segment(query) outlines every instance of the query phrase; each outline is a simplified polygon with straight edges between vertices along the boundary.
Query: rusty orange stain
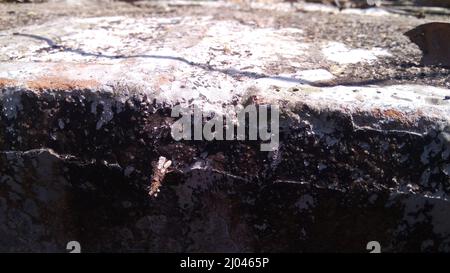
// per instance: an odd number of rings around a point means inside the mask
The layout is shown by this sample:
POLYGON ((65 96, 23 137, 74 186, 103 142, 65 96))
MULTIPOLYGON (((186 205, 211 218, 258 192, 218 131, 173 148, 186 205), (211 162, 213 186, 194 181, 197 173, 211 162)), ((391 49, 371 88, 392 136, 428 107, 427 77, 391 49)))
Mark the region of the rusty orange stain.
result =
POLYGON ((382 114, 386 117, 394 119, 399 121, 403 123, 409 123, 409 119, 405 116, 405 114, 397 110, 393 109, 385 109, 387 110, 383 110, 382 114))
POLYGON ((0 78, 0 88, 2 88, 13 85, 17 82, 16 81, 11 79, 4 78, 0 78))
MULTIPOLYGON (((397 110, 393 109, 388 109, 382 110, 378 108, 375 108, 371 110, 371 112, 372 116, 378 119, 381 118, 387 118, 395 120, 404 124, 408 124, 411 123, 411 118, 406 114, 397 110)), ((415 114, 413 118, 417 117, 415 114)), ((421 114, 417 113, 415 113, 419 115, 421 114)))
POLYGON ((59 77, 42 77, 37 79, 28 81, 26 84, 30 89, 39 90, 64 90, 85 89, 89 89, 98 87, 101 84, 94 80, 72 80, 67 78, 59 77))
POLYGON ((400 119, 404 117, 402 113, 396 110, 392 109, 386 109, 388 110, 384 110, 383 113, 385 116, 390 117, 396 119, 400 119))

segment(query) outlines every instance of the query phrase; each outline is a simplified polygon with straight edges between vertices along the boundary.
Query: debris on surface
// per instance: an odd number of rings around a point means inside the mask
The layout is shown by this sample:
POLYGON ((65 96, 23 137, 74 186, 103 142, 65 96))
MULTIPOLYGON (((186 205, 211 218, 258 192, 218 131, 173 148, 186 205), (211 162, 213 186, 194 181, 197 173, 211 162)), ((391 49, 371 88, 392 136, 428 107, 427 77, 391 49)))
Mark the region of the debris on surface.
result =
POLYGON ((172 163, 172 161, 166 159, 166 158, 162 156, 160 157, 159 157, 158 161, 152 164, 153 169, 153 173, 151 179, 151 184, 149 190, 149 195, 154 197, 158 197, 157 196, 160 191, 160 188, 164 180, 164 178, 168 170, 172 163))
POLYGON ((429 66, 433 65, 450 67, 450 23, 444 23, 434 22, 421 25, 405 33, 408 38, 420 48, 423 54, 421 62, 425 65, 429 66))

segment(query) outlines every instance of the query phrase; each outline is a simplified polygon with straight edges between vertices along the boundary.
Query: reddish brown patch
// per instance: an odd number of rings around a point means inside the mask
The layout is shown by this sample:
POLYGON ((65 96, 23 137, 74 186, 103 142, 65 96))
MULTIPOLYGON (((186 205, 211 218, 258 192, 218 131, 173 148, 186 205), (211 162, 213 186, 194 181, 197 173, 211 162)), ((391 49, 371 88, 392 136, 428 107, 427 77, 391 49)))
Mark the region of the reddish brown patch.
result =
POLYGON ((11 79, 4 78, 0 78, 0 88, 2 88, 13 85, 17 82, 16 81, 11 79))
POLYGON ((388 109, 382 111, 383 116, 396 120, 397 120, 403 123, 408 123, 409 121, 407 117, 401 112, 394 109, 388 109))
POLYGON ((376 118, 380 118, 382 115, 381 110, 379 108, 375 108, 371 111, 372 113, 372 115, 376 118))
POLYGON ((97 81, 93 80, 71 80, 66 78, 56 77, 43 77, 38 79, 27 82, 27 86, 31 89, 40 90, 64 90, 85 89, 89 89, 98 87, 100 85, 97 81))

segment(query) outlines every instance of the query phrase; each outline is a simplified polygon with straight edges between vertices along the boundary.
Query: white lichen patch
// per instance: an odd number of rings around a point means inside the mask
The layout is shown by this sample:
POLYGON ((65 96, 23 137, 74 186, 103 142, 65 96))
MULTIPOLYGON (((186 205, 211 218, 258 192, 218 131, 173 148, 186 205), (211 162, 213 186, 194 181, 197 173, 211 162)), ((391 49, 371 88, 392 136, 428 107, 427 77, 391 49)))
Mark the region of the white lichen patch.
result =
POLYGON ((363 49, 353 49, 349 48, 344 44, 337 42, 331 42, 322 49, 323 55, 329 60, 341 64, 352 64, 362 62, 370 62, 375 60, 381 56, 390 56, 390 54, 387 50, 379 48, 372 48, 371 50, 363 49))
POLYGON ((350 103, 356 106, 368 109, 373 109, 377 108, 384 109, 393 109, 400 111, 423 109, 424 112, 427 109, 434 109, 439 112, 442 111, 448 113, 441 118, 450 118, 450 109, 448 101, 445 98, 450 95, 450 90, 448 89, 418 85, 393 85, 391 86, 339 86, 328 88, 324 88, 319 92, 312 93, 310 97, 316 100, 333 101, 344 103, 350 103), (442 103, 434 103, 430 102, 429 98, 434 98, 442 103))
MULTIPOLYGON (((419 85, 368 86, 342 86, 318 88, 306 84, 288 85, 286 81, 281 83, 275 81, 267 82, 256 81, 255 85, 259 91, 256 95, 268 103, 288 102, 285 108, 288 112, 295 109, 297 103, 305 103, 321 112, 337 111, 342 112, 346 115, 360 116, 363 112, 365 117, 352 120, 353 126, 357 129, 384 131, 395 131, 418 135, 425 135, 431 130, 439 130, 450 124, 450 105, 446 99, 450 94, 450 90, 446 89, 419 85), (430 103, 430 97, 437 101, 442 101, 442 103, 430 103)), ((317 133, 328 134, 339 126, 331 120, 328 124, 321 121, 314 121, 313 127, 317 133)), ((334 142, 330 140, 330 146, 334 142)), ((296 114, 292 113, 294 119, 296 114)), ((428 153, 423 156, 428 157, 428 153)))
POLYGON ((322 69, 315 69, 313 70, 306 70, 296 73, 296 76, 305 81, 311 82, 324 81, 330 80, 334 78, 334 75, 329 72, 328 70, 322 69))
POLYGON ((305 54, 308 47, 307 43, 301 43, 297 41, 298 35, 304 32, 299 29, 289 28, 283 29, 261 28, 255 28, 251 26, 244 25, 235 21, 220 21, 215 23, 211 26, 203 39, 195 46, 190 49, 189 54, 202 62, 206 62, 217 67, 239 71, 262 73, 266 72, 267 68, 271 63, 278 62, 282 59, 295 59, 305 54))
POLYGON ((113 17, 79 18, 57 20, 43 24, 10 30, 0 33, 9 38, 0 41, 0 58, 4 61, 10 60, 56 62, 78 62, 115 63, 127 61, 130 59, 147 60, 163 65, 169 62, 205 64, 213 65, 218 68, 261 72, 270 64, 283 58, 288 59, 294 59, 305 54, 306 44, 298 42, 303 34, 303 30, 296 28, 257 28, 243 24, 237 21, 225 21, 215 20, 209 16, 157 18, 158 17, 136 18, 117 16, 113 17))
POLYGON ((385 9, 374 7, 375 8, 359 9, 351 8, 342 10, 341 12, 344 14, 354 14, 361 15, 380 16, 389 16, 387 15, 395 16, 395 14, 391 13, 385 9))

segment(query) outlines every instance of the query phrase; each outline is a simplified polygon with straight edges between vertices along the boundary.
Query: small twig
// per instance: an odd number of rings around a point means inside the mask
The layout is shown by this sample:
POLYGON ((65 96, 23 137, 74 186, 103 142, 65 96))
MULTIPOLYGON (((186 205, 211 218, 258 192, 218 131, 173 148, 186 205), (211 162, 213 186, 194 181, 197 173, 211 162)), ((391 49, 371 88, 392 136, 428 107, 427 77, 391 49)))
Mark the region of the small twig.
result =
POLYGON ((152 165, 153 169, 153 173, 149 190, 149 195, 155 197, 157 197, 158 192, 160 192, 160 188, 164 179, 165 176, 168 172, 168 168, 171 166, 172 162, 171 160, 167 160, 164 156, 160 156, 157 162, 153 162, 152 165))

